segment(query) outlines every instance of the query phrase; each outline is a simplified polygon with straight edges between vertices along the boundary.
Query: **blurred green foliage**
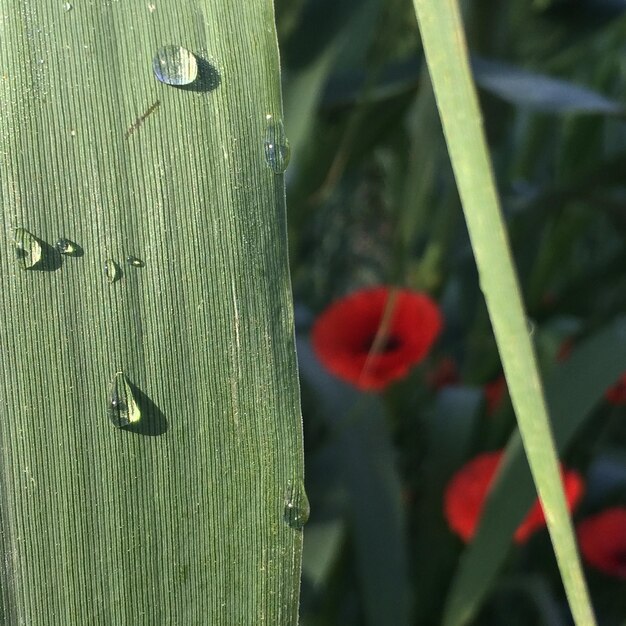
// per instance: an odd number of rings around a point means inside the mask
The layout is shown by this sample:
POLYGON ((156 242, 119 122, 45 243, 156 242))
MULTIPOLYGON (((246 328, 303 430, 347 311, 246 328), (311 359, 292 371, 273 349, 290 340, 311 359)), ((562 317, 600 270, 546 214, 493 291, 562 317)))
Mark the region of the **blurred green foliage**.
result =
MULTIPOLYGON (((304 626, 440 624, 464 546, 447 530, 441 511, 441 493, 452 472, 477 452, 506 445, 515 430, 512 412, 506 402, 494 418, 486 416, 480 387, 500 374, 500 366, 421 49, 411 2, 371 0, 279 0, 276 5, 283 71, 286 127, 294 151, 287 177, 290 246, 299 339, 311 520, 306 529, 301 617, 304 626), (402 285, 432 293, 442 305, 446 321, 444 334, 430 359, 380 397, 356 393, 322 372, 306 341, 312 320, 330 301, 357 288, 381 283, 402 285), (460 385, 435 392, 425 383, 428 373, 442 356, 454 358, 460 370, 460 385)), ((580 514, 626 496, 626 411, 602 402, 602 394, 623 366, 624 330, 619 318, 626 308, 626 124, 626 13, 623 1, 487 1, 464 3, 465 24, 496 176, 541 366, 550 381, 548 394, 555 418, 567 425, 571 412, 565 400, 575 392, 579 415, 571 432, 556 431, 564 458, 588 477, 587 495, 580 514), (572 339, 583 354, 564 370, 555 364, 563 340, 572 339)), ((569 618, 546 532, 498 557, 501 575, 491 585, 475 624, 567 624, 569 618)), ((626 608, 618 593, 620 582, 588 572, 600 623, 619 624, 626 616, 626 608)), ((515 482, 504 486, 513 498, 515 482)))

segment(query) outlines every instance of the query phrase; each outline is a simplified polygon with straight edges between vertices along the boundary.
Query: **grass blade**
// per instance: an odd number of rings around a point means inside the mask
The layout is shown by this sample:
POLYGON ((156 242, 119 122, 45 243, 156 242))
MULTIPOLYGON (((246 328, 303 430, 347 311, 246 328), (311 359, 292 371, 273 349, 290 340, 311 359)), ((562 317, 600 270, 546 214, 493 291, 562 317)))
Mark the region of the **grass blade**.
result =
POLYGON ((557 457, 535 359, 492 174, 475 87, 472 80, 459 9, 455 0, 413 0, 449 151, 466 218, 483 290, 532 474, 547 517, 549 529, 564 585, 576 624, 588 626, 595 623, 575 544, 572 528, 559 476, 557 457))

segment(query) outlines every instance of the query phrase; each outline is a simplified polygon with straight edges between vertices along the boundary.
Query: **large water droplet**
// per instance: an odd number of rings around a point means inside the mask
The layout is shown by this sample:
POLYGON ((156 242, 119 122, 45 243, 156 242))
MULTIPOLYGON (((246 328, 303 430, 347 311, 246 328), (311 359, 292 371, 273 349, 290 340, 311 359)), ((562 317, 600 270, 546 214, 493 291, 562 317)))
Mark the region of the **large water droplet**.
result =
POLYGON ((180 86, 188 85, 194 82, 198 76, 198 64, 195 55, 183 47, 176 45, 169 45, 159 49, 153 60, 153 70, 156 77, 159 81, 167 85, 180 86))
POLYGON ((109 283, 113 283, 120 279, 122 275, 121 267, 112 259, 106 259, 104 266, 105 275, 109 283))
POLYGON ((41 242, 30 232, 23 228, 16 228, 14 239, 15 244, 16 258, 23 269, 28 269, 32 268, 42 261, 42 249, 41 242))
POLYGON ((123 372, 117 372, 112 382, 109 399, 108 416, 116 427, 120 428, 135 424, 141 420, 141 412, 135 400, 131 387, 127 378, 123 372))
POLYGON ((272 115, 268 114, 266 118, 265 151, 265 158, 268 165, 275 173, 280 174, 284 172, 289 164, 290 156, 290 150, 289 143, 286 136, 282 119, 275 120, 272 115))
POLYGON ((299 530, 305 525, 309 518, 310 512, 310 504, 305 490, 304 483, 300 478, 294 481, 289 480, 285 494, 285 499, 284 518, 290 527, 299 530))

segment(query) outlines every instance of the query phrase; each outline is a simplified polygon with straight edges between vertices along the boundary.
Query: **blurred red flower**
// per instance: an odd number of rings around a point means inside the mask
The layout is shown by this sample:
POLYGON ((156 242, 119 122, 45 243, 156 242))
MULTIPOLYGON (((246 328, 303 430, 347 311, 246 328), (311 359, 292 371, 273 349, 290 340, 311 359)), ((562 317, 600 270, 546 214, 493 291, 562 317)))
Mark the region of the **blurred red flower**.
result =
POLYGON ((626 404, 626 374, 623 374, 620 378, 617 383, 608 389, 605 394, 607 401, 611 404, 615 405, 619 405, 626 404))
POLYGON ((626 579, 626 507, 612 507, 581 521, 577 526, 577 534, 581 552, 584 558, 591 566, 608 575, 626 579))
MULTIPOLYGON (((446 488, 444 496, 444 515, 452 531, 459 535, 467 543, 474 537, 489 490, 503 456, 502 450, 478 455, 459 470, 452 478, 446 488)), ((538 498, 529 512, 514 534, 515 543, 524 543, 533 532, 545 526, 545 518, 538 498)), ((572 470, 565 470, 562 466, 561 473, 570 510, 574 509, 582 496, 584 484, 580 475, 572 470)))
POLYGON ((486 404, 486 408, 488 415, 494 415, 501 407, 508 389, 505 378, 502 374, 498 378, 484 385, 483 391, 484 393, 486 404))
POLYGON ((337 377, 363 390, 379 391, 387 387, 390 383, 407 375, 411 367, 423 359, 439 334, 442 326, 442 318, 438 305, 425 294, 407 290, 384 287, 377 287, 358 291, 330 305, 317 319, 312 330, 312 346, 323 365, 337 377), (388 331, 380 349, 376 353, 371 351, 385 313, 385 308, 390 297, 393 310, 389 318, 388 331))

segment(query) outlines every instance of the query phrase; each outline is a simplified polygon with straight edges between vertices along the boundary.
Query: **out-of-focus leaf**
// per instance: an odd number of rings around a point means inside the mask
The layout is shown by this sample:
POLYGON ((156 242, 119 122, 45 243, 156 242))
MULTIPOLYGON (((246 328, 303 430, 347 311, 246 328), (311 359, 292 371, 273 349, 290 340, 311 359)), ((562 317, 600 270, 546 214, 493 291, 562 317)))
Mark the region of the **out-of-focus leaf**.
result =
MULTIPOLYGON (((622 104, 593 90, 568 81, 525 70, 514 65, 473 55, 470 60, 476 82, 483 89, 514 105, 551 113, 576 113, 614 115, 622 115, 625 110, 622 104)), ((369 89, 366 95, 366 101, 379 101, 417 87, 422 62, 417 56, 386 64, 381 70, 376 84, 369 89)), ((365 71, 354 70, 349 72, 345 71, 331 76, 324 90, 323 101, 324 107, 334 107, 354 102, 361 93, 367 76, 365 71)))
POLYGON ((399 478, 396 470, 394 450, 385 424, 383 407, 376 396, 360 394, 323 371, 306 340, 300 338, 298 345, 300 372, 305 381, 315 388, 323 405, 327 420, 337 438, 337 444, 341 449, 339 470, 346 489, 349 512, 348 522, 353 533, 361 592, 368 626, 378 626, 385 624, 404 626, 410 625, 410 601, 408 577, 407 541, 399 478))
POLYGON ((288 69, 298 69, 308 66, 328 48, 336 37, 345 29, 350 27, 350 23, 360 11, 364 4, 380 4, 380 0, 346 0, 339 2, 332 0, 311 0, 305 4, 301 13, 298 25, 293 29, 288 41, 283 46, 283 56, 288 60, 288 69))
POLYGON ((344 523, 339 519, 331 519, 325 521, 311 522, 306 526, 303 556, 303 576, 307 578, 314 588, 319 588, 325 581, 336 557, 344 534, 344 523))
POLYGON ((368 102, 374 102, 395 96, 406 91, 417 87, 423 63, 421 58, 414 56, 406 59, 387 64, 380 70, 376 82, 364 94, 364 87, 368 78, 366 70, 358 70, 344 71, 331 75, 324 89, 322 101, 325 108, 330 108, 352 104, 358 100, 368 102))
POLYGON ((359 576, 363 591, 368 625, 375 626, 385 624, 410 625, 406 531, 399 479, 395 467, 395 455, 384 420, 384 414, 379 404, 372 402, 360 412, 342 434, 345 462, 343 469, 350 503, 351 517, 350 522, 354 532, 359 576))
POLYGON ((613 115, 619 115, 625 113, 623 105, 592 90, 563 80, 528 71, 506 63, 472 56, 472 68, 476 82, 480 87, 517 106, 527 107, 541 111, 556 113, 579 113, 613 115))
MULTIPOLYGON (((292 152, 291 163, 292 168, 296 168, 311 134, 316 110, 318 106, 323 84, 325 83, 331 66, 335 59, 336 45, 331 43, 313 63, 284 80, 283 87, 285 105, 285 122, 292 152)), ((287 176, 291 176, 292 172, 288 171, 287 176)))
POLYGON ((414 534, 415 549, 414 564, 417 589, 416 608, 416 619, 418 623, 434 623, 441 611, 441 605, 444 600, 441 593, 453 572, 458 551, 456 537, 449 531, 443 516, 443 496, 446 484, 454 472, 468 456, 476 430, 478 411, 483 401, 482 390, 466 387, 446 387, 439 393, 433 412, 428 416, 424 435, 428 447, 422 464, 421 483, 418 488, 414 534))

